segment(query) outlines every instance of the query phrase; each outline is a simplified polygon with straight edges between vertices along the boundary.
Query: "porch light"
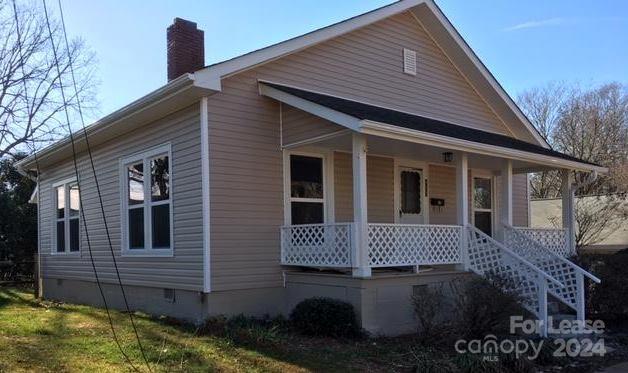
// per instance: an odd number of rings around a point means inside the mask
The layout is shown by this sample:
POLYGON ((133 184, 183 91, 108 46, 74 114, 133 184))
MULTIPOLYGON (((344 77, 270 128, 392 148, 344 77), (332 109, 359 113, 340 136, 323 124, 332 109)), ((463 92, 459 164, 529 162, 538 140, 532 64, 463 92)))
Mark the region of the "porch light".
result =
POLYGON ((453 158, 453 153, 451 152, 444 152, 442 153, 443 159, 443 161, 446 163, 452 162, 453 158))

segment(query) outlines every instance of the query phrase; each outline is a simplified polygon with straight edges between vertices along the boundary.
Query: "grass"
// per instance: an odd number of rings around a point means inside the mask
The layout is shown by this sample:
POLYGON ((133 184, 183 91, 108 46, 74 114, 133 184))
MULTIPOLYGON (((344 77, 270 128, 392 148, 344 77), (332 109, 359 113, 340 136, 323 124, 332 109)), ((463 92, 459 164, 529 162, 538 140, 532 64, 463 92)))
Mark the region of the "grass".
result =
MULTIPOLYGON (((336 372, 475 372, 500 371, 499 366, 482 360, 480 356, 455 354, 452 343, 439 343, 432 339, 423 342, 415 336, 352 340, 306 337, 293 332, 287 323, 280 320, 254 321, 245 318, 217 319, 200 329, 168 319, 156 319, 144 314, 136 313, 135 320, 152 372, 306 372, 313 371, 336 372)), ((31 290, 12 287, 0 287, 0 372, 129 372, 133 370, 121 354, 113 339, 105 310, 92 307, 35 300, 31 290)), ((149 372, 144 364, 127 315, 121 312, 111 311, 122 347, 140 372, 149 372)), ((565 371, 594 372, 601 366, 628 359, 628 348, 625 343, 617 339, 613 345, 622 351, 614 357, 582 360, 584 364, 565 371)), ((529 367, 518 371, 529 372, 529 367)))
MULTIPOLYGON (((193 326, 177 325, 136 313, 138 330, 153 372, 201 371, 250 372, 361 371, 408 371, 415 365, 407 341, 388 339, 345 341, 322 338, 308 338, 286 330, 253 325, 243 326, 236 333, 212 332, 207 335, 199 335, 193 326)), ((0 372, 36 371, 40 372, 107 371, 132 371, 120 353, 112 337, 105 310, 86 306, 54 303, 36 300, 28 289, 0 287, 0 372)), ((141 371, 146 372, 127 315, 113 311, 112 316, 123 348, 133 362, 141 371)))

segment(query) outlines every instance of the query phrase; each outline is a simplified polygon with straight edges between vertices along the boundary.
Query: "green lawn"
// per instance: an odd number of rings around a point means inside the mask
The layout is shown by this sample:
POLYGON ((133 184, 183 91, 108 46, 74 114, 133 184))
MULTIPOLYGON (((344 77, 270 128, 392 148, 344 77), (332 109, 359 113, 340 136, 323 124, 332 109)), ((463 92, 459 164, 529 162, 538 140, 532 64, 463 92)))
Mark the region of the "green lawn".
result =
MULTIPOLYGON (((269 329, 244 329, 236 336, 223 334, 198 335, 192 326, 179 326, 152 319, 145 315, 136 315, 137 325, 152 371, 275 371, 280 372, 321 371, 404 371, 412 368, 413 354, 409 345, 397 339, 386 339, 354 341, 338 341, 330 339, 302 337, 292 332, 269 329)), ((104 310, 92 307, 37 301, 27 289, 0 288, 0 372, 39 371, 132 371, 115 345, 104 310)), ((141 358, 127 315, 117 312, 111 312, 123 347, 135 365, 143 372, 148 371, 141 358)))

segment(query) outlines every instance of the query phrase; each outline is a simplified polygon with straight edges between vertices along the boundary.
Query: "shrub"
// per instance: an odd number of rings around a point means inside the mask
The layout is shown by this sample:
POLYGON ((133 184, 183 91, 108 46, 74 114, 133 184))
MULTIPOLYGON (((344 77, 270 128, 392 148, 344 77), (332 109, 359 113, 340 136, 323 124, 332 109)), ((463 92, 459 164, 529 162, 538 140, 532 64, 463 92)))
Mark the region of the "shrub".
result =
POLYGON ((294 328, 305 335, 318 336, 345 337, 356 337, 361 335, 361 329, 358 323, 354 309, 352 305, 348 303, 328 298, 315 297, 307 299, 299 303, 292 311, 290 318, 294 328))
POLYGON ((586 302, 588 318, 601 318, 608 322, 616 324, 625 324, 628 320, 628 277, 625 273, 625 270, 628 266, 628 251, 624 250, 611 255, 599 255, 583 254, 577 257, 575 261, 584 268, 593 273, 603 281, 599 284, 596 284, 591 281, 585 279, 586 289, 586 302))
POLYGON ((239 315, 229 318, 222 316, 208 318, 202 326, 198 328, 196 333, 199 335, 211 335, 228 338, 237 344, 250 345, 273 345, 279 343, 282 333, 287 330, 285 318, 281 317, 272 318, 268 317, 259 318, 249 317, 242 315, 239 315))
POLYGON ((450 330, 450 324, 444 316, 446 314, 445 310, 451 306, 451 302, 447 297, 444 291, 442 282, 438 284, 430 286, 428 285, 419 287, 412 298, 415 315, 418 321, 419 327, 419 336, 421 341, 433 342, 443 340, 447 335, 450 330))
POLYGON ((515 284, 497 275, 489 274, 484 278, 476 277, 466 281, 460 287, 458 280, 453 283, 456 318, 460 335, 471 338, 482 338, 488 334, 503 335, 509 333, 510 317, 514 315, 523 315, 527 312, 521 306, 526 300, 517 295, 515 284))

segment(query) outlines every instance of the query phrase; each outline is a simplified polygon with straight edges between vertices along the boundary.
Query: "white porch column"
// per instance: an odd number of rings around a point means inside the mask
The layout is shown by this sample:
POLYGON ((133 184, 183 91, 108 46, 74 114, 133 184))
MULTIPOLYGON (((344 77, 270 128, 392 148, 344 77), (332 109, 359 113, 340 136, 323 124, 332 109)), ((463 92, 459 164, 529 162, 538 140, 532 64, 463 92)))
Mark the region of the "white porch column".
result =
POLYGON ((503 243, 506 240, 504 226, 512 226, 513 222, 513 211, 512 207, 513 201, 513 193, 512 189, 513 185, 513 180, 512 161, 509 159, 503 162, 501 170, 501 177, 502 185, 501 183, 500 214, 500 226, 498 227, 499 237, 503 243))
POLYGON ((368 252, 368 228, 367 193, 367 145, 366 136, 355 132, 352 139, 352 145, 353 197, 354 226, 353 261, 353 276, 358 277, 367 277, 371 276, 371 268, 369 267, 368 252))
POLYGON ((457 224, 462 226, 463 228, 461 240, 461 250, 464 270, 468 270, 468 261, 467 232, 465 227, 469 224, 469 204, 468 197, 469 193, 468 184, 468 158, 467 154, 463 152, 456 155, 456 185, 457 207, 457 224))
POLYGON ((563 170, 562 175, 562 220, 563 228, 568 229, 568 237, 567 244, 570 251, 575 253, 575 197, 574 199, 575 191, 573 187, 574 180, 573 173, 569 170, 563 170))

